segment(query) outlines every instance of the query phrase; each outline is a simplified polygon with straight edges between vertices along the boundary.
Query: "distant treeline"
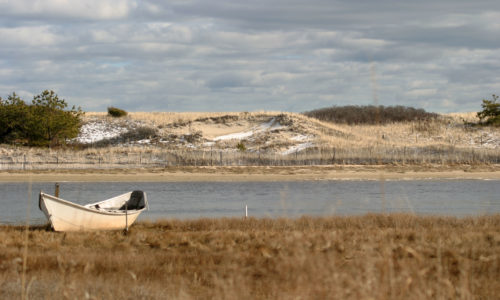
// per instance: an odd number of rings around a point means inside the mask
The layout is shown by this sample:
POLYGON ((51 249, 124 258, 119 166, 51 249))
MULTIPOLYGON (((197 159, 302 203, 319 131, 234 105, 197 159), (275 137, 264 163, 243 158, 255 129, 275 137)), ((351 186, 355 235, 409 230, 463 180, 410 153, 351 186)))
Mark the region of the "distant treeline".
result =
POLYGON ((439 114, 427 112, 423 109, 419 109, 411 107, 401 106, 356 106, 352 105, 350 106, 346 106, 323 108, 310 111, 303 113, 307 116, 315 118, 324 121, 337 123, 356 124, 384 124, 398 122, 425 120, 435 119, 440 115, 439 114))

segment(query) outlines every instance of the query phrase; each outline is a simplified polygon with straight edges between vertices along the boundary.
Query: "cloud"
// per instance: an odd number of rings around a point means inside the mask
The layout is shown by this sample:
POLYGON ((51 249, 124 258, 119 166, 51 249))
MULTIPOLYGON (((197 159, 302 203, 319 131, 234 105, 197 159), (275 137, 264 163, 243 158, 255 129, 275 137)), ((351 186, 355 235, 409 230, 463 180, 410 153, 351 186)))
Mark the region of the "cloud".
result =
POLYGON ((5 28, 0 28, 0 38, 6 45, 2 48, 9 47, 21 48, 28 47, 45 47, 54 45, 61 42, 63 39, 52 31, 50 26, 21 26, 23 27, 5 28))
POLYGON ((90 0, 82 1, 60 0, 45 0, 41 1, 23 0, 12 1, 4 0, 0 2, 0 15, 6 16, 12 18, 28 18, 31 20, 44 20, 50 22, 61 19, 68 20, 98 20, 119 19, 128 16, 131 11, 137 8, 137 2, 125 0, 90 0))
POLYGON ((380 104, 422 107, 435 111, 463 111, 479 109, 481 99, 500 90, 500 39, 500 3, 492 1, 421 1, 415 2, 388 0, 374 1, 354 1, 316 0, 307 2, 295 0, 248 1, 196 0, 162 1, 132 1, 120 0, 76 2, 63 0, 35 1, 0 1, 0 95, 21 91, 27 96, 40 93, 43 89, 53 89, 69 102, 90 110, 105 110, 106 106, 113 105, 131 110, 210 110, 283 110, 304 111, 326 106, 353 104, 373 104, 372 89, 376 88, 380 104), (371 86, 371 64, 376 66, 376 87, 371 86))

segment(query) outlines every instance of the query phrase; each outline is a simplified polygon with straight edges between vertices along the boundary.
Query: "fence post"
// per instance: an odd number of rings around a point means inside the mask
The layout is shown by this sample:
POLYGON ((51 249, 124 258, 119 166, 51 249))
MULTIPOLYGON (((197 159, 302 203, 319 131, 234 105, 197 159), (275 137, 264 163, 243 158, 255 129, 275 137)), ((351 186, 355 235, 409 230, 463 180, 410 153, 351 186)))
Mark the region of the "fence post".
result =
POLYGON ((220 166, 224 165, 223 164, 223 155, 221 150, 220 155, 220 166))
POLYGON ((55 197, 59 198, 60 187, 59 183, 55 183, 55 194, 54 192, 55 197))
POLYGON ((406 146, 404 147, 403 156, 403 166, 405 164, 406 160, 406 146))
POLYGON ((259 159, 258 165, 259 165, 263 164, 261 162, 261 150, 259 145, 258 150, 258 161, 259 159))

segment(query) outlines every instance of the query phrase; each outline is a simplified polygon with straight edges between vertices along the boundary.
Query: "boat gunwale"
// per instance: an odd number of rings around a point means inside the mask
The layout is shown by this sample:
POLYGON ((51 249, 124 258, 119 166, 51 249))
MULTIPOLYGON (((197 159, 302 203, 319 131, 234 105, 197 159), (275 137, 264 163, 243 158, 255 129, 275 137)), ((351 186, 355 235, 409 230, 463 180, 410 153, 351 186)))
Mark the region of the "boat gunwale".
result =
MULTIPOLYGON (((121 216, 138 214, 139 213, 146 209, 146 207, 138 210, 125 210, 121 211, 117 209, 115 211, 111 211, 104 209, 101 210, 74 203, 67 200, 62 199, 40 191, 40 195, 42 199, 47 198, 52 201, 58 202, 69 206, 89 212, 94 213, 113 216, 121 216)), ((104 200, 98 203, 106 202, 104 200)), ((91 203, 94 204, 96 203, 91 203)))

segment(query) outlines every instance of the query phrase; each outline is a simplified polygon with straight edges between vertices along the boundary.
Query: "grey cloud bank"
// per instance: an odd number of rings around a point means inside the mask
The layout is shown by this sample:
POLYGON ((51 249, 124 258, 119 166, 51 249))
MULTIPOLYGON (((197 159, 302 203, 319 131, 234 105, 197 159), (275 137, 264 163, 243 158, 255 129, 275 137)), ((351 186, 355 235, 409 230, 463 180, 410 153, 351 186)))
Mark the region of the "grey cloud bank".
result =
POLYGON ((26 100, 46 89, 52 89, 69 102, 89 111, 102 111, 111 105, 134 111, 230 111, 259 110, 304 111, 333 105, 374 104, 373 91, 377 94, 379 104, 421 107, 434 112, 478 111, 482 99, 500 91, 500 2, 496 1, 360 1, 297 1, 291 0, 249 1, 128 1, 124 0, 62 1, 0 1, 0 97, 15 91, 26 100))

